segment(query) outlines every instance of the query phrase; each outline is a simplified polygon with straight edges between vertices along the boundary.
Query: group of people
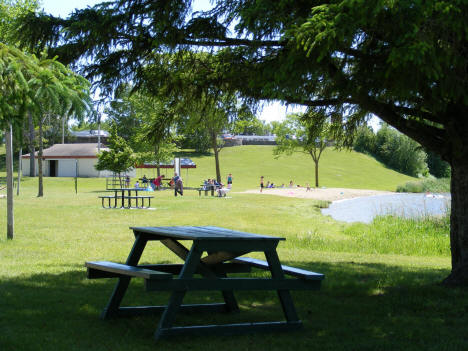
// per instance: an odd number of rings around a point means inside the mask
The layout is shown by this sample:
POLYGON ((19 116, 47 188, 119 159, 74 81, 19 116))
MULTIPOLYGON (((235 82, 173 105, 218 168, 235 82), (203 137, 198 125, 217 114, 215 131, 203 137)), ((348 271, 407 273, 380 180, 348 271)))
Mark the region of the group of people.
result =
MULTIPOLYGON (((134 188, 139 189, 147 189, 152 191, 161 189, 162 184, 162 180, 164 177, 164 175, 161 175, 153 179, 148 179, 145 174, 141 179, 141 184, 139 180, 136 180, 135 185, 134 183, 134 188)), ((130 188, 131 181, 130 176, 127 175, 125 178, 125 186, 126 188, 130 188)))
MULTIPOLYGON (((285 184, 283 183, 279 186, 275 185, 273 182, 267 181, 266 185, 264 182, 264 176, 261 176, 260 179, 260 192, 262 192, 264 188, 285 188, 285 184)), ((293 181, 291 179, 288 186, 288 188, 299 188, 302 186, 298 185, 295 186, 293 181)), ((306 183, 306 191, 311 191, 311 187, 310 187, 309 183, 306 183)))
POLYGON ((205 190, 211 190, 212 192, 216 191, 218 197, 226 196, 227 192, 231 191, 232 185, 233 177, 231 173, 229 173, 226 180, 227 180, 227 184, 226 186, 222 183, 218 182, 215 178, 211 179, 204 180, 203 183, 202 188, 205 190))
MULTIPOLYGON (((227 177, 227 185, 225 188, 224 184, 220 183, 215 179, 208 179, 204 181, 203 187, 206 189, 212 189, 217 191, 218 196, 226 196, 226 193, 230 190, 232 186, 232 182, 233 178, 231 172, 227 177)), ((150 180, 144 174, 141 180, 141 185, 138 179, 134 184, 134 188, 140 189, 157 190, 161 188, 164 175, 161 175, 155 178, 150 180)), ((179 173, 174 173, 174 175, 169 182, 169 186, 174 189, 174 194, 177 198, 178 195, 183 196, 183 183, 182 178, 177 174, 179 173)), ((125 182, 126 188, 130 188, 130 177, 127 175, 125 178, 125 182)))

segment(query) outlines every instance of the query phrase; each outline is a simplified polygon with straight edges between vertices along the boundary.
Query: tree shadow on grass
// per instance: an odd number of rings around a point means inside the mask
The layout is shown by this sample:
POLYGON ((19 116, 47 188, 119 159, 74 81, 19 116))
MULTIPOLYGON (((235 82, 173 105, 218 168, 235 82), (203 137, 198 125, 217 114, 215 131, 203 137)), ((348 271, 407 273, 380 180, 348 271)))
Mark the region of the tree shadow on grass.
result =
MULTIPOLYGON (((289 350, 293 348, 299 350, 468 350, 466 331, 468 319, 468 303, 465 290, 444 288, 434 284, 448 273, 442 270, 417 269, 377 264, 302 262, 284 262, 290 265, 325 273, 326 278, 320 291, 296 291, 292 293, 298 313, 304 324, 304 329, 298 332, 227 336, 180 337, 154 343, 153 336, 160 316, 134 317, 103 321, 99 317, 115 285, 116 279, 87 280, 84 268, 73 267, 69 272, 58 274, 39 274, 28 277, 1 278, 0 283, 0 347, 2 351, 17 350, 141 350, 289 350)), ((275 292, 241 291, 236 293, 241 309, 239 314, 213 314, 179 315, 178 325, 235 323, 246 321, 266 321, 283 319, 275 292)), ((145 293, 142 281, 133 280, 123 305, 161 305, 167 302, 169 294, 145 293)), ((220 302, 219 293, 189 293, 184 303, 220 302)))

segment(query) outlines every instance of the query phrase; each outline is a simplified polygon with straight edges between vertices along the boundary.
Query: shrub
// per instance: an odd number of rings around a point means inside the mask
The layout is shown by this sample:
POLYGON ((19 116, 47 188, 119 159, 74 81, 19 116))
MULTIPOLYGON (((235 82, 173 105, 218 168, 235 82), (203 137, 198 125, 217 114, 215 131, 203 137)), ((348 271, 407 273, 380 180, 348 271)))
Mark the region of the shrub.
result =
POLYGON ((364 126, 357 130, 353 147, 356 151, 370 154, 390 168, 394 169, 405 174, 412 176, 426 175, 428 172, 426 161, 427 156, 420 144, 385 124, 375 135, 369 127, 364 126))
POLYGON ((438 178, 446 178, 450 177, 451 169, 449 164, 441 159, 438 155, 432 152, 427 152, 427 162, 430 174, 438 178))
POLYGON ((417 193, 426 192, 441 193, 450 192, 450 178, 443 178, 439 179, 433 178, 428 178, 423 180, 419 181, 408 182, 402 185, 399 185, 396 190, 398 192, 404 192, 417 193))

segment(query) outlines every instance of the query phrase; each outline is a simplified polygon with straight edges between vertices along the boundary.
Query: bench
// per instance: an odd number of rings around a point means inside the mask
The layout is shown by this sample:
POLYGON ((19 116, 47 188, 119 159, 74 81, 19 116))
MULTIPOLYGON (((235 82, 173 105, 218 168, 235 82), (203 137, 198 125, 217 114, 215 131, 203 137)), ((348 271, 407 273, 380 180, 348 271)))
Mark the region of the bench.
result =
POLYGON ((117 196, 117 197, 113 195, 108 195, 110 196, 100 196, 98 197, 102 199, 102 207, 105 208, 106 208, 104 204, 104 200, 106 199, 108 200, 108 204, 107 208, 112 208, 110 207, 116 208, 117 203, 117 199, 120 199, 121 197, 122 196, 117 196), (114 200, 114 206, 111 206, 111 200, 114 200))
POLYGON ((172 279, 172 274, 170 273, 133 266, 106 261, 96 261, 94 262, 86 262, 84 267, 87 267, 87 277, 90 279, 107 278, 111 278, 125 276, 144 278, 144 279, 151 280, 172 279))
POLYGON ((207 196, 209 191, 211 192, 211 196, 212 196, 216 195, 213 193, 219 189, 218 185, 213 187, 211 186, 201 185, 200 188, 196 188, 197 191, 198 189, 199 195, 200 197, 203 190, 205 192, 205 196, 207 196))
POLYGON ((119 195, 108 195, 104 196, 98 196, 102 201, 102 208, 116 208, 117 206, 117 200, 122 200, 122 204, 121 207, 130 208, 149 208, 151 204, 151 200, 155 196, 143 195, 136 195, 132 196, 124 195, 125 196, 119 195), (131 200, 136 200, 136 203, 134 207, 131 206, 131 200), (127 201, 128 205, 124 206, 125 199, 130 201, 127 201), (148 204, 149 205, 145 206, 145 200, 148 200, 148 204), (113 207, 111 204, 111 200, 115 201, 114 202, 113 207), (107 207, 105 205, 105 200, 107 200, 107 207), (139 200, 141 200, 141 206, 139 206, 139 200))
MULTIPOLYGON (((123 199, 124 201, 125 199, 132 200, 132 199, 136 200, 136 203, 134 208, 149 208, 151 204, 151 199, 155 197, 151 196, 135 195, 133 196, 124 196, 123 199), (146 198, 148 200, 148 204, 146 207, 144 204, 146 198), (138 200, 141 200, 141 206, 138 206, 138 200)), ((128 201, 128 205, 129 204, 126 208, 132 208, 131 203, 131 201, 128 201)))
MULTIPOLYGON (((284 274, 288 275, 307 280, 324 280, 324 274, 318 273, 297 268, 284 265, 281 265, 282 271, 283 269, 284 274)), ((266 261, 247 257, 239 257, 232 261, 238 263, 243 263, 252 267, 259 268, 259 269, 268 270, 270 269, 268 264, 266 261)))
POLYGON ((201 186, 201 187, 197 189, 199 193, 199 197, 201 196, 201 192, 203 191, 205 192, 205 196, 207 196, 209 191, 211 191, 211 195, 213 196, 214 194, 214 190, 212 188, 204 186, 201 186))

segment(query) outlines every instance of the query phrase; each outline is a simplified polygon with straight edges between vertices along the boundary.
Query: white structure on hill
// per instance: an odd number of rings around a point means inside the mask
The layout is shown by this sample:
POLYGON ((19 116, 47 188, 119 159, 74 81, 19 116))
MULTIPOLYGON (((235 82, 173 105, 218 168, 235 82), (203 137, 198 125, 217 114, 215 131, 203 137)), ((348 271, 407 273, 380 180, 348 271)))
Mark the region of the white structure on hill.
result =
POLYGON ((81 131, 71 131, 70 133, 71 139, 67 142, 72 143, 97 143, 99 139, 102 144, 107 144, 107 141, 110 135, 107 131, 103 130, 85 130, 81 131))
MULTIPOLYGON (((98 147, 97 143, 86 143, 82 144, 56 144, 49 148, 43 150, 43 175, 53 177, 111 177, 113 172, 105 171, 97 171, 94 167, 97 162, 98 147)), ((30 166, 30 156, 27 154, 22 156, 22 172, 24 176, 29 176, 30 166)), ((38 175, 37 151, 36 153, 35 163, 36 175, 38 175)), ((128 174, 133 178, 135 175, 135 170, 131 170, 128 174)), ((101 147, 101 151, 109 149, 101 147)))

